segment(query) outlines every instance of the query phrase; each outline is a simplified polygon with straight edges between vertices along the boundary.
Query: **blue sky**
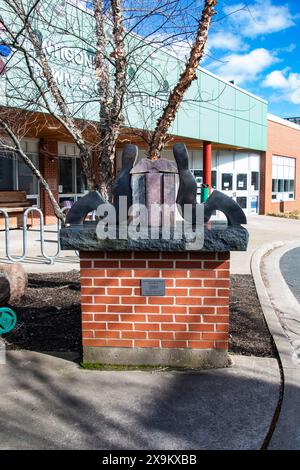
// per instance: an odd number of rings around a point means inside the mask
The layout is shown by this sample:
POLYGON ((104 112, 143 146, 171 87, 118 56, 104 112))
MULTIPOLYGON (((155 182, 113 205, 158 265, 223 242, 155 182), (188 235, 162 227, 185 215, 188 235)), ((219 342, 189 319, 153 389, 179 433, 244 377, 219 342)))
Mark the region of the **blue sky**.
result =
POLYGON ((215 18, 209 37, 206 57, 201 65, 216 74, 229 80, 234 80, 237 85, 250 91, 264 98, 269 101, 269 112, 283 117, 294 116, 300 116, 300 43, 299 39, 300 27, 300 0, 251 0, 247 1, 231 0, 219 0, 217 9, 219 13, 215 18))

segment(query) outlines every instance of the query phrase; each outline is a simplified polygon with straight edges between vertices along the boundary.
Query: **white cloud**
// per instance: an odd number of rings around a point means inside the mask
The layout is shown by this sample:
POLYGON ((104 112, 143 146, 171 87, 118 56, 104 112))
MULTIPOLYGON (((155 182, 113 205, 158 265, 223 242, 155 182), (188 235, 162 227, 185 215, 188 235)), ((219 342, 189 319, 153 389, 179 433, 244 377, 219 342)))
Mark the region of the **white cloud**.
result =
POLYGON ((243 36, 253 38, 259 35, 265 35, 283 30, 295 25, 294 19, 287 4, 283 5, 273 5, 271 0, 255 0, 253 4, 249 4, 249 2, 241 3, 237 3, 224 8, 224 12, 226 15, 230 15, 229 18, 232 23, 243 36))
POLYGON ((230 32, 217 32, 215 33, 209 34, 207 44, 207 48, 210 50, 215 49, 220 50, 235 51, 239 51, 243 50, 247 47, 239 36, 230 32))
POLYGON ((261 73, 271 65, 279 61, 277 58, 271 54, 271 52, 263 48, 259 48, 251 51, 251 52, 244 54, 229 54, 222 58, 222 64, 214 65, 214 72, 221 77, 227 80, 234 80, 238 85, 244 82, 256 80, 261 73))
POLYGON ((263 86, 271 88, 277 91, 277 97, 284 100, 294 104, 300 104, 300 73, 288 72, 288 69, 284 69, 282 70, 276 70, 267 75, 265 79, 262 84, 263 86))

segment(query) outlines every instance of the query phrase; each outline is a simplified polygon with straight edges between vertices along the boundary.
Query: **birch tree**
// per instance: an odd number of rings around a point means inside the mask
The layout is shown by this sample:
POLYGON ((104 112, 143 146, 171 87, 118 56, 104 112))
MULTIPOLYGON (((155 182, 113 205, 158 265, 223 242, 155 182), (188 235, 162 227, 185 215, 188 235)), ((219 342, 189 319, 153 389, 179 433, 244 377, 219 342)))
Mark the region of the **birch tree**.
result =
MULTIPOLYGON (((204 53, 207 38, 218 0, 191 0, 184 2, 177 0, 95 0, 88 2, 77 0, 66 0, 58 2, 45 0, 0 0, 0 19, 4 44, 10 48, 11 56, 6 60, 5 69, 0 80, 5 80, 5 99, 2 106, 20 109, 27 113, 41 113, 52 118, 76 144, 89 190, 99 189, 108 200, 112 200, 112 189, 115 173, 116 149, 121 133, 139 134, 146 141, 148 158, 159 159, 168 139, 169 132, 188 89, 197 76, 197 70, 204 53), (171 87, 153 58, 160 50, 180 56, 180 74, 171 87), (165 94, 159 114, 143 111, 140 97, 157 93, 148 86, 156 81, 165 94), (56 69, 58 57, 71 57, 74 51, 74 62, 80 65, 72 69, 69 81, 73 80, 73 89, 66 92, 66 85, 56 69), (88 77, 77 77, 82 61, 89 62, 91 73, 88 77), (136 103, 137 121, 132 124, 128 118, 128 109, 132 109, 132 103, 136 103), (97 154, 97 170, 92 164, 92 154, 97 154), (50 41, 55 36, 56 44, 50 41)), ((59 216, 59 207, 49 187, 41 174, 21 153, 20 138, 24 136, 6 119, 5 108, 1 109, 0 127, 14 144, 14 148, 33 171, 49 196, 57 216, 59 216)), ((5 147, 3 138, 0 147, 5 147)))

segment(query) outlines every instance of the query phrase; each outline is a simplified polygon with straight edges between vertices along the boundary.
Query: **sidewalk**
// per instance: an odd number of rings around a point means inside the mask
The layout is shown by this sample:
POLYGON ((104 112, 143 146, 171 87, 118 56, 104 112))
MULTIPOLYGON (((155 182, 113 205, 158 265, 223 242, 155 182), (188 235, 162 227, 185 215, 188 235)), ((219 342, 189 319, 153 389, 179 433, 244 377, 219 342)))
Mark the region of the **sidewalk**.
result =
MULTIPOLYGON (((271 425, 278 404, 281 384, 278 362, 274 359, 238 356, 232 356, 233 368, 204 371, 109 372, 81 370, 75 363, 45 354, 26 351, 12 351, 7 354, 8 364, 0 367, 1 380, 0 449, 129 449, 261 449, 271 425)), ((232 273, 250 274, 250 258, 255 248, 266 241, 280 239, 294 240, 300 228, 300 221, 263 217, 250 217, 249 221, 250 243, 248 253, 233 253, 232 273)), ((79 268, 76 253, 68 252, 51 267, 38 258, 38 232, 30 232, 32 259, 23 264, 29 272, 55 272, 79 268)), ((54 253, 55 229, 47 227, 48 253, 54 253)), ((19 249, 18 231, 12 237, 12 248, 19 249)), ((276 448, 275 438, 277 427, 270 445, 276 448)), ((294 408, 292 413, 297 416, 298 411, 294 408)), ((295 381, 290 389, 295 390, 295 381)), ((283 428, 283 434, 287 434, 287 430, 283 428)))
POLYGON ((90 371, 81 369, 73 362, 44 354, 26 351, 7 352, 8 364, 0 366, 1 382, 0 449, 171 449, 260 449, 268 432, 277 404, 279 392, 279 370, 275 359, 233 356, 233 368, 202 371, 129 371, 90 371))
POLYGON ((231 252, 231 274, 251 274, 250 265, 251 258, 255 250, 267 243, 271 243, 275 241, 291 241, 300 238, 300 220, 287 219, 269 216, 255 215, 248 217, 248 223, 246 227, 249 232, 249 243, 247 252, 231 252))
MULTIPOLYGON (((277 240, 288 241, 300 237, 300 220, 292 220, 267 216, 260 216, 254 215, 248 217, 248 223, 246 227, 250 235, 249 244, 247 252, 231 252, 231 274, 251 274, 250 267, 251 256, 256 249, 265 243, 272 242, 277 240)), ((46 264, 45 260, 40 255, 40 236, 38 228, 30 231, 28 236, 30 251, 29 249, 30 256, 22 263, 28 272, 65 272, 74 269, 79 269, 79 260, 74 251, 62 251, 59 257, 53 265, 46 264)), ((57 248, 57 227, 54 225, 48 225, 45 230, 45 250, 46 254, 53 255, 57 248)), ((22 234, 20 230, 11 230, 10 253, 15 256, 22 254, 22 234)), ((5 256, 4 231, 0 231, 0 263, 8 263, 7 258, 5 256)))
POLYGON ((269 444, 269 449, 294 450, 300 450, 300 325, 300 305, 293 293, 286 283, 286 279, 292 278, 297 291, 299 287, 300 279, 299 265, 297 270, 293 264, 298 261, 295 253, 300 251, 300 241, 290 242, 272 247, 267 245, 255 253, 252 262, 252 269, 258 295, 269 330, 274 340, 279 356, 283 377, 283 393, 280 406, 280 411, 273 435, 269 444))
MULTIPOLYGON (((29 256, 22 263, 27 272, 37 273, 48 272, 66 272, 74 269, 79 270, 79 259, 74 251, 62 251, 54 264, 47 264, 46 260, 41 255, 40 235, 39 228, 38 227, 28 230, 28 252, 29 256)), ((46 255, 53 256, 57 251, 57 225, 49 225, 45 227, 44 234, 44 242, 45 240, 44 250, 46 255)), ((21 256, 23 251, 22 232, 21 230, 11 230, 9 237, 9 254, 15 257, 21 256)), ((5 231, 0 231, 0 263, 10 263, 6 256, 5 247, 5 231)))

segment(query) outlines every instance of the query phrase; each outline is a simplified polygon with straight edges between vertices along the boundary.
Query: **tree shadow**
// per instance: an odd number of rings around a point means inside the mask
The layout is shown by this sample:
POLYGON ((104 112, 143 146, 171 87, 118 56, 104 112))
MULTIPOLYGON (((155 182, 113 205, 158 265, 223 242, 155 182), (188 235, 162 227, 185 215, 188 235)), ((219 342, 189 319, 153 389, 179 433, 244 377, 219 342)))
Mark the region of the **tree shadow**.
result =
MULTIPOLYGON (((178 449, 259 449, 269 429, 279 396, 279 386, 273 376, 275 371, 257 367, 257 359, 244 364, 243 371, 238 373, 236 368, 211 371, 117 372, 83 370, 73 363, 41 354, 25 352, 10 352, 6 366, 1 366, 2 381, 0 386, 2 406, 0 418, 1 439, 0 448, 7 449, 178 449)), ((268 366, 272 360, 258 359, 268 366)))

